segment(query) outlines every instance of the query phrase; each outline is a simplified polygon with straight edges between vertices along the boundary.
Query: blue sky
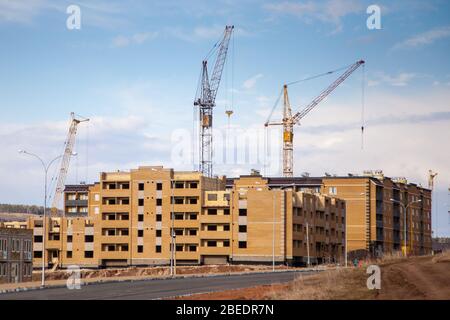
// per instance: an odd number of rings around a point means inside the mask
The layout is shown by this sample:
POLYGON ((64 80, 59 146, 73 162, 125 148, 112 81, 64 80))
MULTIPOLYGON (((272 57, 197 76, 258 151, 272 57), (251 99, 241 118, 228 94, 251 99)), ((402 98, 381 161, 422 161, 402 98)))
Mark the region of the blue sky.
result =
MULTIPOLYGON (((235 112, 231 121, 233 128, 261 128, 278 94, 282 84, 350 64, 361 58, 365 59, 365 112, 366 132, 364 150, 360 149, 361 103, 361 69, 356 72, 296 128, 295 173, 307 171, 320 176, 324 171, 343 174, 371 169, 383 169, 388 176, 405 176, 411 181, 425 185, 428 168, 439 172, 436 182, 436 213, 439 234, 450 234, 447 189, 450 185, 449 153, 446 143, 450 137, 450 61, 450 3, 446 1, 364 1, 342 0, 310 1, 138 1, 98 1, 0 0, 0 109, 0 146, 3 150, 0 162, 0 202, 40 203, 40 168, 31 160, 17 154, 17 149, 24 148, 50 158, 58 154, 65 137, 69 113, 73 111, 92 119, 89 127, 80 128, 77 150, 79 155, 72 163, 68 182, 97 179, 98 172, 105 170, 127 169, 144 164, 162 164, 190 170, 192 165, 176 165, 170 161, 173 144, 171 136, 178 128, 192 132, 192 107, 202 59, 220 36, 226 23, 236 27, 217 101, 215 124, 217 128, 226 128, 225 108, 232 108, 235 112), (75 3, 81 8, 81 30, 67 30, 66 7, 75 3), (381 9, 381 30, 368 30, 366 7, 376 3, 381 9)), ((337 76, 333 75, 289 88, 294 110, 306 104, 337 76)), ((232 175, 247 173, 254 163, 237 167, 217 166, 217 173, 232 175)))

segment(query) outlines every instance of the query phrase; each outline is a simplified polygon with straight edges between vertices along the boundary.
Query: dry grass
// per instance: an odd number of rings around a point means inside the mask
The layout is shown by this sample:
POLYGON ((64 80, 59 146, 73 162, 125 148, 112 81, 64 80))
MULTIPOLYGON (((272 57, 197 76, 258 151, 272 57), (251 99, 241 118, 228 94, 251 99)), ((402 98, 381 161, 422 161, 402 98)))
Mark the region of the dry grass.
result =
POLYGON ((384 265, 398 262, 406 259, 401 252, 386 254, 379 258, 360 261, 358 268, 339 268, 322 272, 312 276, 299 277, 291 283, 287 290, 268 293, 268 299, 306 300, 353 299, 372 299, 376 298, 379 292, 376 290, 372 291, 367 289, 366 283, 368 275, 366 273, 367 266, 374 264, 377 265, 384 265))
POLYGON ((322 272, 316 275, 299 277, 291 283, 287 290, 274 292, 269 293, 267 297, 271 299, 298 300, 318 300, 341 299, 370 299, 374 297, 376 293, 367 290, 365 283, 366 279, 364 269, 358 268, 353 269, 338 268, 338 269, 322 272))

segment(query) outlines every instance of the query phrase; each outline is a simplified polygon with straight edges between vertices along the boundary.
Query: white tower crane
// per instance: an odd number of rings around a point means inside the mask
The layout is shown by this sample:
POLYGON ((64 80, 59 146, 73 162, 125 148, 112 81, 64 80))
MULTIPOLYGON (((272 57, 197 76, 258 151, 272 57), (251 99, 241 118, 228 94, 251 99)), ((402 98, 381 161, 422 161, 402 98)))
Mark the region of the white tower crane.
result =
POLYGON ((226 59, 229 43, 234 26, 226 26, 222 40, 213 47, 218 50, 217 56, 211 78, 211 80, 209 80, 207 65, 207 59, 203 60, 202 65, 202 76, 200 86, 197 90, 197 94, 193 105, 199 107, 199 119, 200 123, 199 134, 200 141, 199 142, 199 171, 203 173, 204 176, 210 177, 213 175, 212 164, 212 155, 213 151, 212 147, 213 139, 212 133, 213 115, 213 110, 215 103, 217 93, 221 79, 222 73, 226 59))
POLYGON ((89 119, 78 116, 79 118, 76 117, 75 113, 72 112, 69 130, 64 146, 64 153, 61 162, 60 168, 58 174, 56 187, 55 192, 52 203, 52 211, 56 213, 60 204, 61 198, 64 190, 66 178, 70 163, 70 159, 72 155, 74 145, 77 131, 77 127, 80 123, 89 121, 89 119))

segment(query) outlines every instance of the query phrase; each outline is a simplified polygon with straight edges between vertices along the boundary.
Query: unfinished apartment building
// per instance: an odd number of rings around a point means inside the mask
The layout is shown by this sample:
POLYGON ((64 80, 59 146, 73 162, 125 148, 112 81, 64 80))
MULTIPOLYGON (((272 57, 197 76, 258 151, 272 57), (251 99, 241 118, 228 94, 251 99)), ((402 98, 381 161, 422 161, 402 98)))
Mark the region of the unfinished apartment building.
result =
MULTIPOLYGON (((99 182, 91 185, 67 186, 65 192, 65 217, 48 218, 47 223, 45 258, 49 266, 67 267, 72 264, 88 267, 126 266, 133 265, 166 265, 170 263, 171 251, 171 230, 175 237, 175 256, 177 264, 246 263, 270 263, 274 257, 277 263, 306 263, 308 259, 312 263, 342 261, 344 252, 345 202, 333 197, 324 196, 310 190, 304 192, 289 188, 272 189, 261 176, 244 176, 234 180, 231 186, 226 187, 226 178, 207 178, 196 172, 181 172, 159 167, 142 167, 128 172, 117 172, 101 173, 99 182)), ((29 219, 28 225, 34 230, 35 263, 42 261, 42 218, 29 219)))
POLYGON ((326 177, 322 179, 321 193, 339 197, 347 202, 347 224, 348 252, 363 251, 376 255, 401 251, 405 254, 419 255, 430 254, 432 249, 431 210, 432 206, 431 190, 419 186, 413 183, 409 183, 405 178, 393 178, 385 177, 382 171, 367 171, 361 175, 352 175, 345 177, 326 177))

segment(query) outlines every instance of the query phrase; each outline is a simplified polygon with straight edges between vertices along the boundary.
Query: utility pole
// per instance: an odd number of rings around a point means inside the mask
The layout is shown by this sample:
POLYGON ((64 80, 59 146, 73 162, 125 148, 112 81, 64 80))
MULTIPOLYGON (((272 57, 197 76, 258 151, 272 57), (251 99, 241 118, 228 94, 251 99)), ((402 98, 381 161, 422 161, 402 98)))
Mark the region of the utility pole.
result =
POLYGON ((273 215, 272 234, 272 271, 275 271, 275 232, 276 214, 276 195, 274 190, 273 195, 273 215))
POLYGON ((310 248, 309 237, 309 224, 310 223, 306 222, 306 232, 307 248, 307 265, 309 268, 310 264, 310 251, 309 246, 310 248))

